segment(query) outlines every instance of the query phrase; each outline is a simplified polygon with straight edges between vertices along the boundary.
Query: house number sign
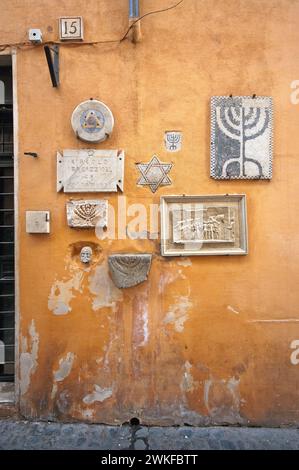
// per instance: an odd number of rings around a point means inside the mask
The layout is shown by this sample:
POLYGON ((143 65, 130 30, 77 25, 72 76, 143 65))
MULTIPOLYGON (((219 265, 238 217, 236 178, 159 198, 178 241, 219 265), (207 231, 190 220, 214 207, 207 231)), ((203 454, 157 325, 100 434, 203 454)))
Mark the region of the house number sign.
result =
POLYGON ((80 16, 77 16, 73 17, 60 17, 59 20, 59 30, 60 40, 83 40, 83 18, 80 16))

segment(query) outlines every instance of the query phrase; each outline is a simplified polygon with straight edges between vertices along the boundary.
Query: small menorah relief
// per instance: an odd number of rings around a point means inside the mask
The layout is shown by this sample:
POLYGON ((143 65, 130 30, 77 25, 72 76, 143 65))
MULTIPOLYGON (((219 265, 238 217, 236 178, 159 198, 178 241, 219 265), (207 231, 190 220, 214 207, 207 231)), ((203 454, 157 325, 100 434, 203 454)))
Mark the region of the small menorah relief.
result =
POLYGON ((107 227, 108 209, 108 200, 71 200, 67 202, 67 219, 69 227, 82 228, 88 228, 98 226, 103 227, 101 228, 107 227))
POLYGON ((165 138, 164 138, 166 150, 170 152, 176 152, 181 150, 182 144, 182 133, 179 131, 166 131, 165 134, 165 138))

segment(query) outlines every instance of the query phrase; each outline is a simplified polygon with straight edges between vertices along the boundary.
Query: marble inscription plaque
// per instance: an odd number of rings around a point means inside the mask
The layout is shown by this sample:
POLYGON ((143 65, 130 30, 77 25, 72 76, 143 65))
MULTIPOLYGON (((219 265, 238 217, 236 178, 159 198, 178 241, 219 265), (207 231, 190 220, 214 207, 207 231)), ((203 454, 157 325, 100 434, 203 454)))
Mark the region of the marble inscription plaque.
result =
POLYGON ((117 150, 64 150, 62 156, 58 151, 57 156, 57 192, 63 189, 65 193, 86 192, 117 192, 118 187, 123 192, 124 166, 124 152, 117 150))

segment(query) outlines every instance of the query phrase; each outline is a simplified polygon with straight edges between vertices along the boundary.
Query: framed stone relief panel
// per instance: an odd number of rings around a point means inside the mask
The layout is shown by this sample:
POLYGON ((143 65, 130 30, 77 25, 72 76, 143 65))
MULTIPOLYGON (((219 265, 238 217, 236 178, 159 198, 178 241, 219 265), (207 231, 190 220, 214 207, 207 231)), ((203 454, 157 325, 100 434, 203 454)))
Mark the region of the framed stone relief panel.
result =
POLYGON ((246 195, 227 195, 189 196, 161 196, 161 256, 239 255, 244 255, 248 254, 247 229, 246 202, 246 195))
POLYGON ((259 97, 239 96, 233 97, 215 96, 211 98, 211 176, 215 179, 272 179, 272 98, 268 97, 259 97))

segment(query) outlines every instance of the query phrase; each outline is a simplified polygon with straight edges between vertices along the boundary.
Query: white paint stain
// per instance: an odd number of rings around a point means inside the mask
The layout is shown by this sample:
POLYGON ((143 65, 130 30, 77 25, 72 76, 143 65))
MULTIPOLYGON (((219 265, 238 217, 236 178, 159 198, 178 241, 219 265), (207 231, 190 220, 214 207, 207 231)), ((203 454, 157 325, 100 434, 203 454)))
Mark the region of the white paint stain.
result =
POLYGON ((299 363, 299 340, 293 340, 290 345, 290 346, 291 349, 295 349, 295 351, 293 351, 290 357, 291 364, 296 365, 298 365, 299 363))
POLYGON ((94 385, 95 389, 94 392, 88 395, 87 395, 83 398, 83 402, 86 404, 91 404, 95 402, 102 402, 111 397, 113 392, 112 388, 102 388, 96 384, 94 385))
POLYGON ((182 381, 180 387, 183 392, 193 392, 195 388, 199 385, 198 381, 194 381, 193 377, 191 373, 192 366, 189 361, 186 361, 184 365, 184 369, 182 381))
POLYGON ((147 344, 149 338, 148 321, 148 311, 145 305, 142 313, 143 329, 143 342, 139 345, 142 346, 143 346, 147 344))
POLYGON ((51 289, 48 299, 48 308, 56 315, 63 315, 67 314, 72 310, 70 305, 70 301, 75 297, 74 291, 81 291, 81 285, 83 277, 83 272, 75 272, 73 277, 66 281, 55 281, 51 289))
POLYGON ((173 268, 174 268, 173 272, 168 271, 161 273, 161 275, 159 281, 158 289, 159 293, 160 294, 164 293, 165 289, 167 285, 174 282, 179 279, 187 279, 185 275, 184 274, 183 275, 181 270, 179 271, 178 272, 174 265, 173 263, 173 268))
POLYGON ((184 329, 184 324, 188 318, 188 314, 187 312, 190 307, 192 307, 192 303, 187 296, 175 296, 175 303, 169 307, 169 310, 166 315, 163 322, 166 324, 173 323, 176 331, 181 333, 184 329))
POLYGON ((97 266, 93 274, 89 278, 89 290, 95 297, 93 300, 92 307, 94 311, 95 311, 104 307, 116 307, 116 302, 122 300, 123 296, 122 291, 115 286, 108 273, 108 267, 106 262, 105 264, 97 266))
POLYGON ((20 387, 21 395, 25 394, 29 388, 31 376, 36 370, 38 365, 37 361, 38 359, 39 335, 36 330, 34 321, 33 319, 29 328, 30 341, 31 345, 31 351, 28 351, 28 343, 27 339, 22 338, 22 352, 20 356, 20 387))
POLYGON ((141 347, 145 346, 148 342, 149 338, 148 317, 148 298, 146 294, 139 294, 134 305, 134 314, 133 337, 133 341, 135 346, 141 347))
POLYGON ((233 313, 235 314, 239 314, 240 312, 231 306, 229 304, 227 307, 227 311, 228 310, 233 313))
POLYGON ((113 348, 114 344, 117 344, 119 337, 116 333, 115 335, 115 331, 111 331, 109 340, 108 345, 104 346, 103 350, 104 352, 104 360, 103 364, 105 369, 108 370, 109 370, 109 360, 110 354, 113 355, 113 348))
POLYGON ((192 260, 191 262, 190 258, 184 258, 177 261, 177 264, 184 267, 188 267, 192 266, 192 260))

